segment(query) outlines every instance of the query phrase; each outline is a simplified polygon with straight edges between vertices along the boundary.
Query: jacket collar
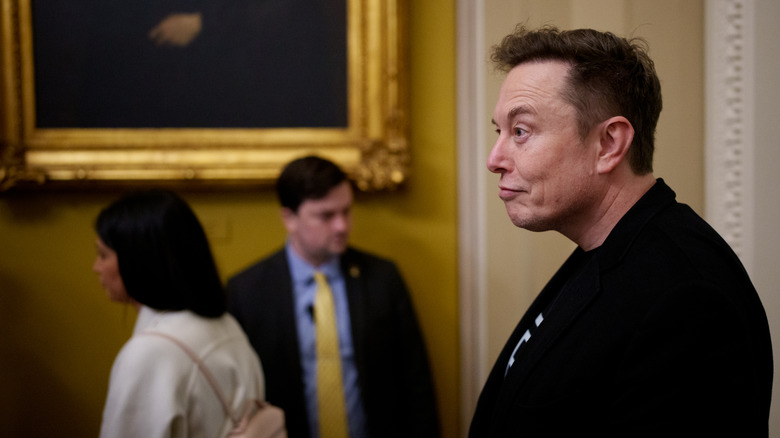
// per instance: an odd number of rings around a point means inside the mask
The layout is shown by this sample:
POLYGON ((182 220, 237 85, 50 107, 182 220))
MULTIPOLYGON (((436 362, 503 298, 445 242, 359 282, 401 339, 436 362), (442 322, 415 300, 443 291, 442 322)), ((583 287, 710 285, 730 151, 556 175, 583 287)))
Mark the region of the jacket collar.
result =
POLYGON ((608 269, 619 263, 631 247, 643 228, 664 208, 675 202, 677 194, 659 177, 653 186, 648 191, 618 222, 600 248, 598 258, 602 269, 608 269))

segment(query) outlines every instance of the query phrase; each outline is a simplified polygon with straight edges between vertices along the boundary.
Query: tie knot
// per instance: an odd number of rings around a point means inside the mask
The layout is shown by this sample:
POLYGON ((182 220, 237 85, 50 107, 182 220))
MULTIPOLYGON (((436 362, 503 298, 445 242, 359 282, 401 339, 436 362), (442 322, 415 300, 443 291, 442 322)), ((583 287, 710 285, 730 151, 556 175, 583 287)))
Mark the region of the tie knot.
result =
POLYGON ((327 284, 327 276, 321 271, 314 271, 313 277, 316 283, 319 285, 327 284))

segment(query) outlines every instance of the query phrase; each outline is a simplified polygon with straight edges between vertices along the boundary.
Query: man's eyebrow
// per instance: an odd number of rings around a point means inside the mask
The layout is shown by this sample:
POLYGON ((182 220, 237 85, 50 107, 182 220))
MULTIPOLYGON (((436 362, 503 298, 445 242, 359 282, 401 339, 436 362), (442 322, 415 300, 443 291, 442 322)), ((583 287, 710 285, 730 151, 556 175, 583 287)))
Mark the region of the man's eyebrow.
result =
POLYGON ((512 118, 520 114, 532 114, 536 112, 530 106, 526 105, 522 104, 524 105, 520 105, 513 107, 509 112, 507 117, 512 118))
MULTIPOLYGON (((523 104, 511 108, 506 118, 510 119, 518 115, 523 114, 534 114, 535 112, 532 107, 527 105, 523 104)), ((497 125, 497 123, 493 117, 490 122, 494 125, 497 125)))

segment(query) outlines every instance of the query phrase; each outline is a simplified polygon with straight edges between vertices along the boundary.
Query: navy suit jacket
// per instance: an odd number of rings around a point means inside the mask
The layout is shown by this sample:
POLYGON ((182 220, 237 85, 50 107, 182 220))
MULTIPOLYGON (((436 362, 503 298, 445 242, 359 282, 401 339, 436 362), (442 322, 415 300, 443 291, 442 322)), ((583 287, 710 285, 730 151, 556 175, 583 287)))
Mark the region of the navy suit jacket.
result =
MULTIPOLYGON (((371 437, 439 437, 438 416, 428 360, 424 344, 406 286, 393 262, 350 248, 341 256, 341 265, 344 275, 349 306, 358 378, 365 410, 368 430, 371 437)), ((229 309, 243 327, 260 358, 265 377, 267 400, 285 410, 289 438, 306 438, 310 437, 304 394, 299 346, 294 309, 291 275, 284 248, 234 276, 228 281, 229 309)))
POLYGON ((529 308, 503 349, 482 391, 470 429, 469 437, 646 436, 767 436, 773 370, 771 345, 766 315, 755 290, 736 255, 719 235, 687 206, 676 202, 674 192, 660 180, 621 220, 575 278, 570 278, 572 261, 585 255, 578 247, 529 308), (544 320, 522 348, 505 377, 505 366, 518 340, 542 310, 546 310, 544 320))

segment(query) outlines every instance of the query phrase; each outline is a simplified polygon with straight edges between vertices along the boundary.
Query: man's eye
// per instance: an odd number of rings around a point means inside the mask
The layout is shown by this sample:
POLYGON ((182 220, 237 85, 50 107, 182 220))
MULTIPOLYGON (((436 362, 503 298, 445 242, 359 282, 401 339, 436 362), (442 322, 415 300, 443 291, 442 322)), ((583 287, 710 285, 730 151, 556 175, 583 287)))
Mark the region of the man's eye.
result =
POLYGON ((523 129, 519 127, 515 127, 514 130, 514 135, 517 136, 522 136, 526 131, 523 129))

